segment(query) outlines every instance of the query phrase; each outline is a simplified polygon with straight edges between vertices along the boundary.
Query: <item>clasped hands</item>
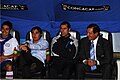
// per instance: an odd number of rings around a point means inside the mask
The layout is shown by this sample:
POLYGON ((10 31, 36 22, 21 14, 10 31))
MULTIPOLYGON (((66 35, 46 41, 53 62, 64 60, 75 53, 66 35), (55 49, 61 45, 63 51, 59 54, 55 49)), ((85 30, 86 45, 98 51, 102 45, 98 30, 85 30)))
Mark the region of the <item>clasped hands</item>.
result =
POLYGON ((84 64, 91 66, 93 66, 97 64, 95 60, 88 58, 90 59, 86 59, 84 62, 84 64))

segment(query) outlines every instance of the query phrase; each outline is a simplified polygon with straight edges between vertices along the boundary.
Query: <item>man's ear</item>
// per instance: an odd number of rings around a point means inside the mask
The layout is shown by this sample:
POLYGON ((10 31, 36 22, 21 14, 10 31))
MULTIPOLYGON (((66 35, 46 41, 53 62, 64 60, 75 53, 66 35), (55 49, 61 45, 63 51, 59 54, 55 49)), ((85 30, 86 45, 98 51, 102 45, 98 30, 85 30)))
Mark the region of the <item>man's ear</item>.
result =
POLYGON ((12 28, 10 31, 10 34, 12 34, 12 28))
POLYGON ((40 34, 40 38, 41 38, 43 34, 40 34))
POLYGON ((69 27, 69 33, 71 29, 69 27))
POLYGON ((96 32, 95 35, 98 36, 98 32, 96 32))

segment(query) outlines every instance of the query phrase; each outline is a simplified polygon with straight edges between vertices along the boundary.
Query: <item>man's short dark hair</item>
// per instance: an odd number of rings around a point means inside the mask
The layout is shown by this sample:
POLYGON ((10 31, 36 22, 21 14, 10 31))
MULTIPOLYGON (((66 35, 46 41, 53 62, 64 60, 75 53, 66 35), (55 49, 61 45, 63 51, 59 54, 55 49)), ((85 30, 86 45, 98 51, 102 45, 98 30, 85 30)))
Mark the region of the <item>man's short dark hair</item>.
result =
POLYGON ((7 21, 3 22, 3 24, 1 26, 2 29, 3 25, 7 25, 11 31, 12 27, 12 23, 10 21, 7 21))
POLYGON ((98 25, 96 24, 90 24, 89 26, 88 24, 87 30, 89 28, 93 28, 93 33, 97 33, 96 32, 100 33, 100 29, 98 25))
POLYGON ((66 25, 67 23, 67 27, 70 28, 71 28, 71 26, 69 22, 65 21, 63 21, 60 25, 60 29, 61 27, 61 25, 66 25))
POLYGON ((40 27, 36 26, 32 28, 31 31, 31 32, 36 29, 40 32, 41 35, 42 33, 42 29, 40 27))

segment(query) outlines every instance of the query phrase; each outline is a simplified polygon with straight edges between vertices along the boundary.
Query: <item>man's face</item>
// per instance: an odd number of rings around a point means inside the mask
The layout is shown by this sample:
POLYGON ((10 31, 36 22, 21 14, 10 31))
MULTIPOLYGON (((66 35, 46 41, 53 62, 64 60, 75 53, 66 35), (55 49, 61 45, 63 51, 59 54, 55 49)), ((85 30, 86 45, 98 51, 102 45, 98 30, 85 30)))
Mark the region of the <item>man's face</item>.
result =
POLYGON ((93 28, 88 28, 87 31, 87 36, 89 40, 95 40, 98 36, 98 32, 94 33, 93 30, 93 28))
POLYGON ((3 25, 2 28, 2 36, 3 38, 7 38, 10 33, 10 29, 9 26, 5 25, 3 25))
POLYGON ((40 32, 36 29, 32 31, 32 34, 33 42, 37 43, 39 41, 40 37, 42 34, 40 34, 40 32))
POLYGON ((61 25, 60 30, 62 36, 67 37, 69 33, 70 30, 67 26, 67 24, 63 25, 61 25))

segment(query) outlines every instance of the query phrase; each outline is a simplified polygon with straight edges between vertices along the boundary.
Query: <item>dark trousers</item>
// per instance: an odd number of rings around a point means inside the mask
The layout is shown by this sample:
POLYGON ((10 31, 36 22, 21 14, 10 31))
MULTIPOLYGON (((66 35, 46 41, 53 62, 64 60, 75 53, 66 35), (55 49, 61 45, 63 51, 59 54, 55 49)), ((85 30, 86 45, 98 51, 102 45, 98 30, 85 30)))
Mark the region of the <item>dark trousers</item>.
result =
POLYGON ((53 61, 53 63, 51 67, 50 66, 49 78, 52 79, 57 79, 62 78, 63 79, 67 79, 71 78, 72 70, 73 66, 73 62, 70 62, 59 60, 55 61, 53 61))
POLYGON ((42 72, 45 68, 44 69, 44 64, 38 59, 32 56, 31 53, 26 53, 25 51, 21 51, 19 58, 18 56, 17 67, 18 67, 22 70, 22 74, 23 78, 31 78, 32 77, 32 73, 31 72, 41 71, 42 72), (34 70, 30 70, 33 68, 31 67, 34 67, 36 68, 34 70), (34 66, 32 66, 31 66, 34 62, 35 64, 34 66), (35 65, 37 66, 35 67, 35 65))
MULTIPOLYGON (((77 63, 76 68, 76 78, 79 79, 84 79, 86 74, 84 73, 91 71, 91 67, 82 63, 77 63)), ((102 78, 105 79, 111 79, 112 73, 112 65, 110 64, 106 64, 98 66, 97 65, 97 70, 94 71, 97 71, 102 72, 102 78)))

